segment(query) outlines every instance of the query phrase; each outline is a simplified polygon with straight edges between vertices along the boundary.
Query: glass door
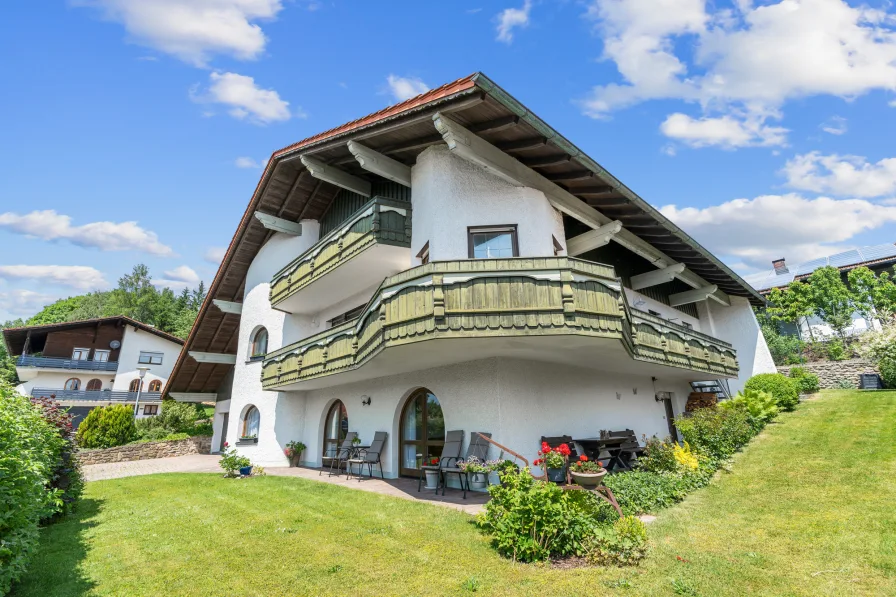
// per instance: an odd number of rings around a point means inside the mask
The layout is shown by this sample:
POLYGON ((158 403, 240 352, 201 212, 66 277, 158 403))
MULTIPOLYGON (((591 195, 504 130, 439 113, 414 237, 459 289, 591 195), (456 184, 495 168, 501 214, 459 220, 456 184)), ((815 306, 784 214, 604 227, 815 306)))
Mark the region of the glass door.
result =
POLYGON ((445 440, 445 426, 442 408, 436 396, 426 389, 421 389, 414 393, 408 400, 403 410, 401 420, 401 439, 400 454, 401 475, 418 476, 422 464, 433 458, 440 458, 445 440))
POLYGON ((341 401, 336 401, 331 407, 325 423, 323 453, 324 456, 335 456, 338 448, 344 440, 348 431, 348 420, 346 408, 341 401))

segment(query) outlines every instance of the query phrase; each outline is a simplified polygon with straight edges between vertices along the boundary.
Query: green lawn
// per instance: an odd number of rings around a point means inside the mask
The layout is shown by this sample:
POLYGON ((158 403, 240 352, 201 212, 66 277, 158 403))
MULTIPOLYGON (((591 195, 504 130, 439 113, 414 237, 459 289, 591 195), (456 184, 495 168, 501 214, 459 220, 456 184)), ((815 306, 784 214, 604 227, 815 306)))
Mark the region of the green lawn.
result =
POLYGON ((42 548, 15 596, 136 595, 461 595, 473 592, 489 595, 688 595, 692 596, 793 595, 896 595, 896 392, 828 392, 782 417, 735 459, 734 469, 678 506, 663 512, 650 527, 651 554, 641 568, 558 570, 543 566, 514 564, 495 555, 464 513, 298 479, 269 477, 235 481, 212 475, 160 475, 90 483, 79 515, 43 530, 42 548))

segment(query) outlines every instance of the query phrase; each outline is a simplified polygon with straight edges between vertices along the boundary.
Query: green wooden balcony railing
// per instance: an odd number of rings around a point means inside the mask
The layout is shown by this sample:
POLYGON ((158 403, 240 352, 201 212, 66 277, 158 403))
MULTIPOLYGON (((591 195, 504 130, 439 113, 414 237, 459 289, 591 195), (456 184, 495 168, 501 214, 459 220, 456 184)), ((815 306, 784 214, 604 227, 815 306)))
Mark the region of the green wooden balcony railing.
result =
POLYGON ((377 196, 373 198, 352 215, 338 228, 323 237, 312 247, 274 275, 270 288, 270 302, 275 306, 339 266, 376 244, 410 247, 411 235, 411 203, 377 196))
POLYGON ((729 343, 630 308, 612 267, 567 257, 536 258, 490 259, 434 262, 411 269, 385 279, 360 317, 267 354, 262 369, 263 388, 272 389, 359 368, 385 348, 436 338, 581 335, 619 340, 632 358, 724 376, 736 376, 738 369, 735 352, 729 343))

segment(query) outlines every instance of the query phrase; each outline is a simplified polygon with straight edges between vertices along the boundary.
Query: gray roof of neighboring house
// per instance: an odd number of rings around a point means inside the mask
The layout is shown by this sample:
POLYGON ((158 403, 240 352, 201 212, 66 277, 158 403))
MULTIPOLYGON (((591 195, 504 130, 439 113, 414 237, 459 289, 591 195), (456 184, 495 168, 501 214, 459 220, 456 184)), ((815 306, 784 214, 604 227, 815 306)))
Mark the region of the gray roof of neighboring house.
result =
POLYGON ((773 269, 746 276, 743 278, 757 290, 762 292, 775 288, 785 286, 794 280, 807 276, 817 269, 827 266, 832 266, 842 269, 850 269, 860 266, 889 261, 896 261, 896 244, 889 243, 863 247, 808 261, 800 264, 788 266, 788 272, 779 274, 773 269))

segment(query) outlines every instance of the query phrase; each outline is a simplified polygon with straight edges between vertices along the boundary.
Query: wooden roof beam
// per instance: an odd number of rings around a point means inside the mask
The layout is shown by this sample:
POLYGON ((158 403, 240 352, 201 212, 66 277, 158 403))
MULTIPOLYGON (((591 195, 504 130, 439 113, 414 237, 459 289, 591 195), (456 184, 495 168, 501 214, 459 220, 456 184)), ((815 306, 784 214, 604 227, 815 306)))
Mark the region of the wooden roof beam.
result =
POLYGON ((216 353, 193 351, 188 351, 188 355, 194 359, 198 363, 222 364, 235 365, 237 354, 216 353))
POLYGON ((365 170, 407 187, 411 187, 411 171, 410 167, 354 141, 349 141, 347 147, 360 166, 365 170))
POLYGON ((489 121, 481 123, 469 124, 468 129, 472 132, 479 133, 490 132, 494 132, 506 129, 515 126, 519 123, 519 117, 514 115, 499 118, 489 121))
POLYGON ((531 168, 553 166, 570 162, 572 158, 567 154, 560 155, 528 157, 518 158, 525 165, 531 168))
POLYGON ((217 299, 213 299, 212 302, 219 310, 225 313, 240 315, 242 310, 242 303, 221 300, 217 299))
POLYGON ((269 214, 264 213, 259 211, 255 211, 254 215, 265 228, 272 231, 282 233, 293 236, 301 236, 302 232, 302 228, 301 223, 288 220, 269 214))
MULTIPOLYGON (((433 122, 451 151, 467 160, 477 164, 516 186, 525 186, 542 191, 555 208, 595 229, 609 224, 612 220, 571 193, 560 187, 495 146, 474 134, 455 121, 440 113, 433 115, 433 122)), ((612 239, 652 263, 658 268, 668 267, 678 262, 623 227, 612 239)), ((694 272, 685 270, 678 278, 694 288, 705 287, 708 283, 694 272)), ((727 295, 719 290, 716 295, 727 301, 727 295)))
POLYGON ((176 401, 179 402, 216 402, 217 398, 217 393, 195 392, 169 392, 168 395, 176 401))
POLYGON ((547 145, 547 139, 544 137, 535 137, 513 141, 499 142, 494 145, 503 151, 519 151, 537 148, 547 145))
POLYGON ((667 267, 631 277, 631 286, 633 290, 639 290, 672 281, 685 270, 686 266, 682 263, 678 263, 667 267))
POLYGON ((622 223, 618 221, 614 221, 605 225, 567 240, 567 254, 570 256, 576 256, 606 245, 622 230, 622 223))
POLYGON ((302 155, 300 158, 302 163, 313 177, 367 197, 371 197, 371 184, 367 181, 333 166, 327 165, 320 160, 310 156, 302 155))
POLYGON ((725 293, 719 290, 718 285, 712 285, 706 286, 683 292, 669 295, 670 306, 674 307, 697 302, 704 300, 711 299, 716 301, 723 305, 730 306, 730 301, 725 293))

